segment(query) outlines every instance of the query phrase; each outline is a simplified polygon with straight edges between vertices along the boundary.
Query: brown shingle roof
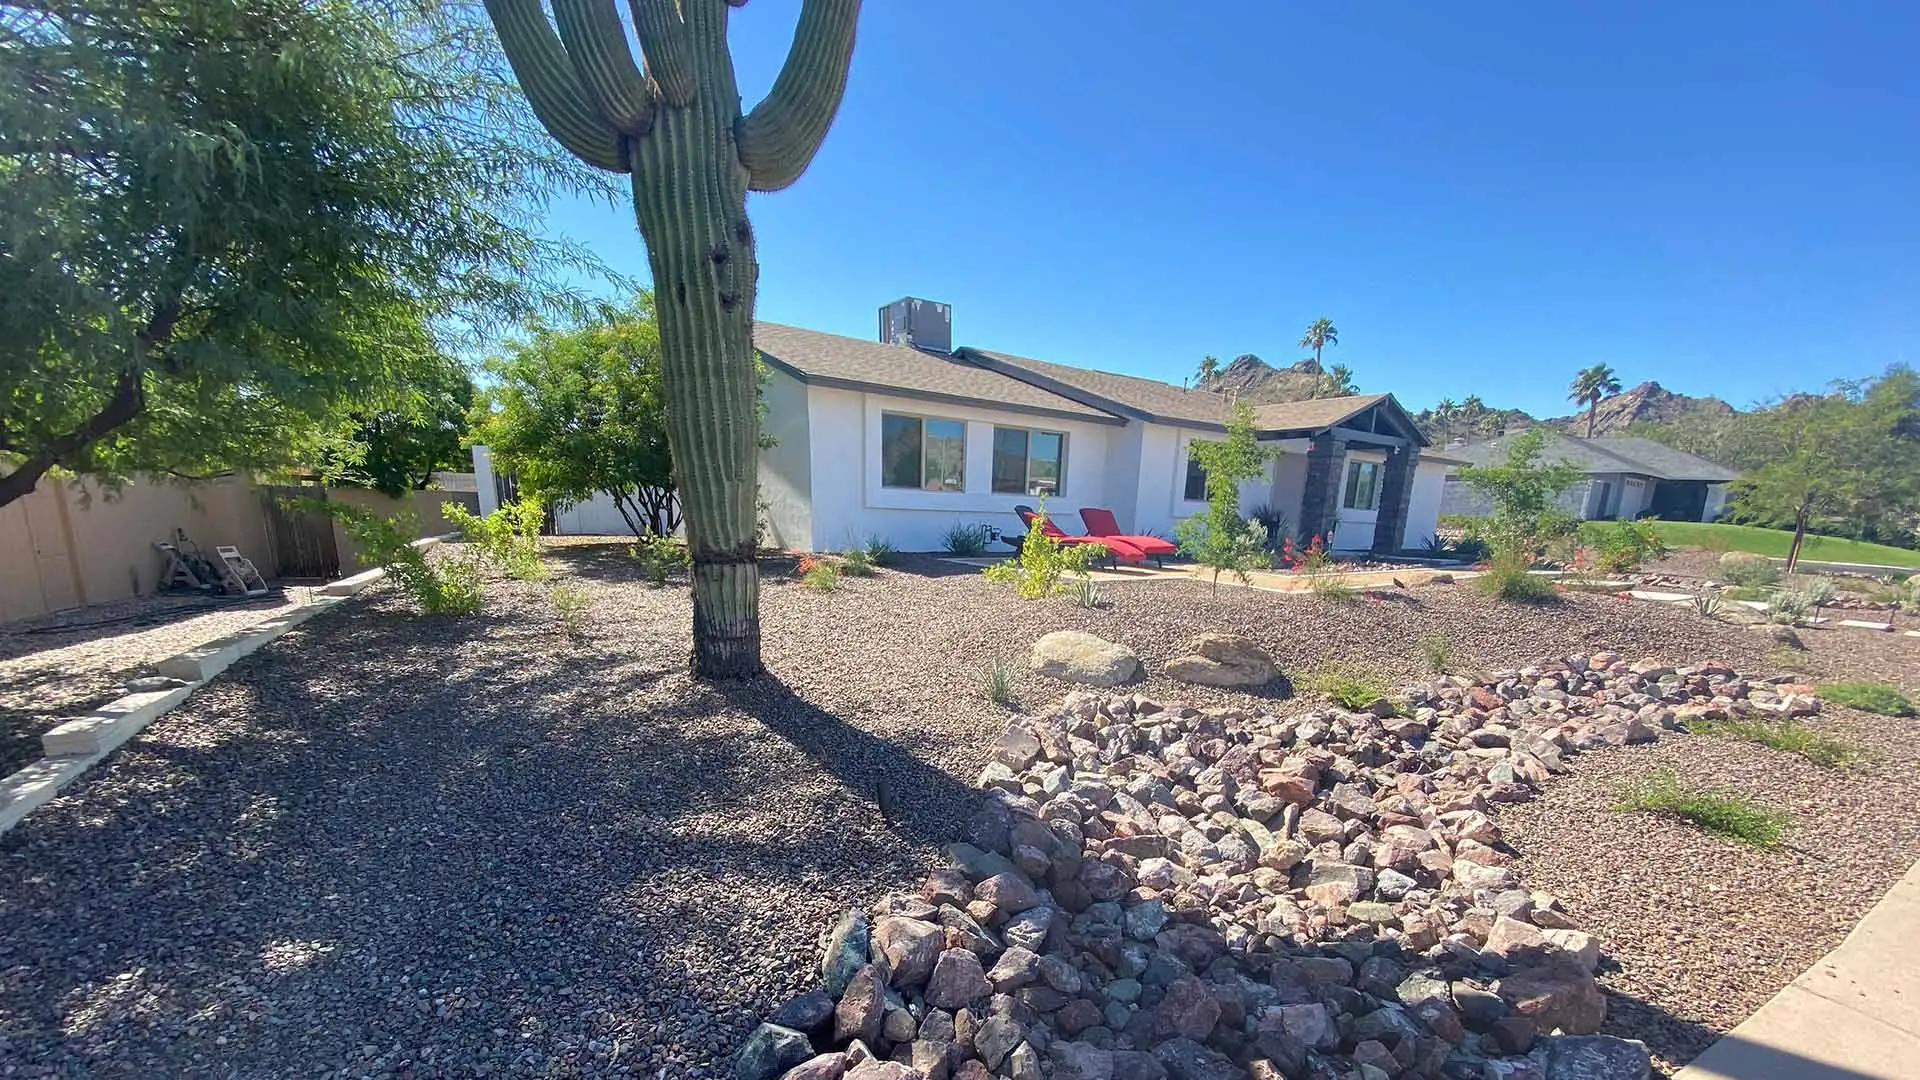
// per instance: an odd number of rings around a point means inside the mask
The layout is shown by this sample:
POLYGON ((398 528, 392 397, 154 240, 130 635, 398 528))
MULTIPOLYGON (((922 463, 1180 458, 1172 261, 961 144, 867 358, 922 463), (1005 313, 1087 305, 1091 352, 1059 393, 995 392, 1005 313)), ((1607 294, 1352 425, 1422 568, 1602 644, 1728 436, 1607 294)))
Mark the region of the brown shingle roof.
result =
POLYGON ((994 351, 966 348, 961 351, 992 366, 1016 370, 1021 377, 1032 377, 1044 383, 1051 383, 1123 413, 1165 422, 1220 426, 1226 418, 1226 396, 1215 392, 1179 387, 1161 381, 1064 365, 994 351))
POLYGON ((1258 429, 1272 431, 1317 430, 1332 426, 1388 398, 1388 394, 1367 394, 1258 405, 1254 406, 1255 424, 1258 429))
POLYGON ((1119 419, 1107 412, 960 359, 950 359, 905 346, 870 341, 774 323, 755 322, 754 345, 772 363, 810 384, 836 386, 985 406, 1096 422, 1115 423, 1119 419))

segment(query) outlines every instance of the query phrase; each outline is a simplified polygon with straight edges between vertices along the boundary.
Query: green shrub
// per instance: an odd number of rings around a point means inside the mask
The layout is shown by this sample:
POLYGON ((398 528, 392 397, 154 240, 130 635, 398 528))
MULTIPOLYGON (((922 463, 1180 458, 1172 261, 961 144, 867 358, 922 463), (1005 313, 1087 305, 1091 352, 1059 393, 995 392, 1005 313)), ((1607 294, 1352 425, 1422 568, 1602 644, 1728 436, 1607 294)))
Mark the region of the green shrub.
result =
POLYGON ((1735 586, 1768 587, 1777 585, 1781 579, 1781 570, 1767 557, 1750 552, 1730 551, 1720 556, 1718 563, 1721 577, 1735 586))
POLYGON ((1709 832, 1760 848, 1776 847, 1791 820, 1784 812, 1759 806, 1737 793, 1689 788, 1669 769, 1656 769, 1620 789, 1614 809, 1621 812, 1641 811, 1688 821, 1709 832))
POLYGON ((1376 672, 1350 665, 1336 665, 1305 676, 1300 681, 1301 687, 1311 693, 1336 703, 1349 710, 1356 711, 1366 710, 1383 701, 1391 705, 1390 692, 1385 680, 1376 672))
POLYGON ((638 561, 647 580, 656 587, 664 586, 675 572, 688 570, 691 564, 690 553, 687 548, 670 537, 650 533, 628 548, 628 554, 638 561))
POLYGON ((1213 570, 1212 581, 1216 593, 1221 572, 1230 572, 1243 583, 1249 580, 1250 571, 1271 566, 1274 554, 1268 550, 1270 532, 1262 522, 1244 519, 1239 511, 1238 484, 1262 476, 1276 450, 1259 443, 1252 408, 1245 401, 1233 405, 1223 440, 1195 440, 1188 445, 1189 458, 1204 471, 1207 510, 1179 520, 1175 527, 1180 553, 1213 570))
POLYGON ((477 555, 448 555, 434 561, 412 541, 420 534, 419 518, 410 510, 388 517, 368 510, 330 501, 302 499, 295 505, 334 517, 360 548, 359 560, 366 564, 383 568, 389 576, 426 614, 465 615, 479 610, 483 597, 483 585, 477 555))
POLYGON ((1494 556, 1483 571, 1474 580, 1474 586, 1487 595, 1503 600, 1535 602, 1552 598, 1556 594, 1553 584, 1543 576, 1531 573, 1531 561, 1523 554, 1508 552, 1494 556))
POLYGON ((1600 534, 1595 568, 1607 574, 1623 574, 1636 570, 1645 563, 1664 557, 1669 551, 1654 525, 1648 522, 1618 521, 1600 534))
POLYGON ((1686 722, 1686 729, 1691 733, 1735 738, 1795 754, 1817 765, 1828 768, 1841 768, 1864 762, 1868 757, 1863 750, 1850 743, 1822 735, 1792 719, 1772 720, 1749 718, 1729 718, 1719 720, 1693 719, 1686 722))
POLYGON ((987 674, 985 690, 987 699, 994 704, 1003 707, 1011 707, 1017 702, 1013 690, 1013 666, 1003 660, 996 659, 992 663, 987 674))
POLYGON ((897 549, 888 541, 876 534, 868 537, 863 544, 859 545, 867 560, 872 566, 879 567, 889 565, 898 553, 897 549))
POLYGON ((1778 589, 1768 595, 1766 613, 1769 621, 1788 626, 1797 624, 1807 611, 1808 603, 1804 595, 1794 590, 1778 589))
POLYGON ((582 589, 575 586, 563 584, 554 586, 549 595, 555 610, 560 619, 567 634, 571 637, 583 636, 586 626, 586 617, 591 605, 588 594, 582 589))
POLYGON ((1336 572, 1322 568, 1307 570, 1307 576, 1310 589, 1319 598, 1328 602, 1345 604, 1354 602, 1358 596, 1358 590, 1349 584, 1336 572))
POLYGON ((1284 538, 1290 535, 1289 518, 1285 512, 1269 504, 1263 503, 1252 509, 1247 516, 1250 521, 1259 524, 1265 531, 1265 547, 1269 553, 1277 553, 1284 538))
POLYGON ((1912 701, 1896 687, 1884 682, 1852 680, 1820 685, 1817 690, 1822 698, 1833 703, 1869 712, 1890 716, 1915 716, 1915 707, 1912 701))
POLYGON ((946 530, 942 538, 942 547, 952 554, 964 556, 976 556, 985 552, 993 537, 988 525, 974 523, 955 523, 946 530))
POLYGON ((503 505, 484 517, 474 515, 458 504, 448 503, 442 513, 482 555, 509 576, 518 580, 535 580, 546 577, 548 571, 541 559, 539 533, 545 517, 544 506, 530 498, 523 498, 503 505))
POLYGON ((1047 519, 1043 500, 1037 509, 1018 556, 986 568, 983 573, 987 580, 996 584, 1012 585, 1022 599, 1045 598, 1065 590, 1064 580, 1070 576, 1086 579, 1093 559, 1106 555, 1104 546, 1089 544, 1063 544, 1046 535, 1041 525, 1047 519))
POLYGON ((1451 659, 1451 645, 1446 635, 1438 630, 1422 635, 1416 642, 1421 655, 1428 668, 1436 675, 1444 674, 1451 659))
POLYGON ((1721 590, 1721 596, 1725 599, 1731 601, 1765 601, 1772 594, 1772 590, 1763 586, 1727 586, 1721 590))
POLYGON ((1809 606, 1816 610, 1831 604, 1838 594, 1837 585, 1829 578, 1813 578, 1801 584, 1796 590, 1809 606))
POLYGON ((812 591, 824 593, 833 591, 840 585, 841 575, 839 569, 832 563, 823 559, 813 562, 803 573, 801 579, 802 585, 812 591))
POLYGON ((838 556, 837 567, 842 575, 856 577, 872 577, 875 573, 874 564, 864 547, 854 547, 838 556))

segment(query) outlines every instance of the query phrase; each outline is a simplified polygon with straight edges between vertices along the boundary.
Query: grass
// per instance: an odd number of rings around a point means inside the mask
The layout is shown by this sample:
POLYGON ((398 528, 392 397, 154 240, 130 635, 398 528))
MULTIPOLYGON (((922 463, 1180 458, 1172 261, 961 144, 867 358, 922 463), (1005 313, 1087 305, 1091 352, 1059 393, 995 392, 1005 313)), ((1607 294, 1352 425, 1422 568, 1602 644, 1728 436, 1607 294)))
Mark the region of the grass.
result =
POLYGON ((833 591, 840 585, 841 575, 839 569, 831 563, 822 560, 817 562, 805 571, 801 579, 802 585, 810 590, 823 593, 833 591))
POLYGON ((566 633, 571 637, 581 637, 586 629, 586 617, 592 602, 584 589, 563 584, 554 586, 550 593, 550 599, 566 633))
POLYGON ((1863 749, 1848 742, 1822 735, 1791 719, 1777 720, 1728 718, 1721 720, 1690 719, 1685 726, 1690 733, 1722 736, 1741 740, 1795 754, 1816 765, 1838 769, 1865 763, 1870 757, 1863 749))
POLYGON ((1013 667, 1005 660, 994 660, 989 669, 986 682, 986 695, 989 701, 1001 707, 1010 708, 1017 704, 1012 685, 1013 667))
POLYGON ((1887 716, 1914 716, 1916 711, 1914 703, 1896 687, 1888 683, 1859 680, 1822 684, 1817 691, 1824 700, 1841 705, 1887 716))
POLYGON ((1557 594, 1554 584, 1545 577, 1531 573, 1529 564, 1525 559, 1503 555, 1496 556, 1473 582, 1474 586, 1487 595, 1503 600, 1539 602, 1554 598, 1557 594))
POLYGON ((1323 569, 1310 570, 1307 575, 1310 589, 1320 599, 1333 603, 1354 603, 1357 599, 1359 591, 1344 581, 1337 573, 1323 569))
POLYGON ((1445 673, 1451 657, 1451 646, 1449 640, 1444 633, 1436 631, 1421 636, 1417 642, 1419 651, 1428 668, 1436 675, 1445 673))
POLYGON ((1775 848, 1792 820, 1784 812, 1760 806, 1733 792, 1689 788, 1671 769, 1656 769, 1620 789, 1614 810, 1625 812, 1646 812, 1687 821, 1710 833, 1763 849, 1775 848))
MULTIPOLYGON (((1653 525, 1668 546, 1745 551, 1783 559, 1791 546, 1792 531, 1734 524, 1654 521, 1653 525)), ((1920 568, 1920 551, 1842 538, 1809 534, 1804 539, 1801 555, 1805 559, 1920 568)))
POLYGON ((1342 666, 1329 668, 1303 677, 1299 682, 1302 687, 1312 693, 1336 703, 1349 710, 1358 711, 1367 709, 1382 700, 1389 700, 1389 687, 1379 674, 1362 668, 1342 666))
POLYGON ((1760 586, 1730 586, 1723 589, 1721 594, 1724 599, 1730 601, 1766 601, 1772 594, 1773 590, 1769 588, 1760 586))

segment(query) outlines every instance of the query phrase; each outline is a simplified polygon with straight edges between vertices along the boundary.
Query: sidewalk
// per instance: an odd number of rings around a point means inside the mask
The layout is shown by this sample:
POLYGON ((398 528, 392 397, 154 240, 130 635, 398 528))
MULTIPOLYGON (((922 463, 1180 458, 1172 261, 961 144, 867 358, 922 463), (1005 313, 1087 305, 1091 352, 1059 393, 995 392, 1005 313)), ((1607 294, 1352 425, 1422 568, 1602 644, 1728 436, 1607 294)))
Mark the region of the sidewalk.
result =
POLYGON ((1835 949, 1676 1075, 1675 1080, 1920 1080, 1920 864, 1916 864, 1835 949))

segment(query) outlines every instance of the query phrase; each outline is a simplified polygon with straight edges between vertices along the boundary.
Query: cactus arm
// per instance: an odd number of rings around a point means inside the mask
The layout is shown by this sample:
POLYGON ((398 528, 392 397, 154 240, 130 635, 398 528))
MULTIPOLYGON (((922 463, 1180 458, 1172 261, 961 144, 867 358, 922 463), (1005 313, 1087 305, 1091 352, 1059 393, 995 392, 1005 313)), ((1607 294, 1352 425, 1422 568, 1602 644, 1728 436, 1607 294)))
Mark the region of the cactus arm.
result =
POLYGON ((588 99, 611 126, 630 136, 644 135, 652 123, 654 107, 653 92, 633 61, 614 0, 551 0, 560 37, 588 99))
POLYGON ((788 57, 768 96, 735 125, 739 158, 749 171, 751 190, 774 191, 791 184, 805 171, 824 138, 844 95, 861 0, 805 0, 788 57))
POLYGON ((618 132, 596 113, 538 0, 484 0, 518 82, 542 124, 569 151, 590 165, 616 172, 629 172, 627 157, 618 132))
POLYGON ((660 96, 669 106, 685 106, 693 100, 696 86, 694 67, 686 30, 676 0, 629 0, 636 31, 647 67, 647 74, 659 89, 660 96))

